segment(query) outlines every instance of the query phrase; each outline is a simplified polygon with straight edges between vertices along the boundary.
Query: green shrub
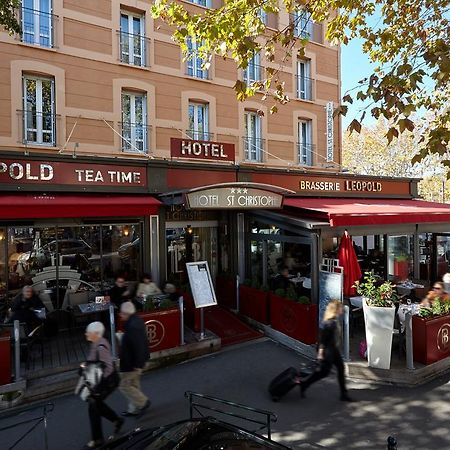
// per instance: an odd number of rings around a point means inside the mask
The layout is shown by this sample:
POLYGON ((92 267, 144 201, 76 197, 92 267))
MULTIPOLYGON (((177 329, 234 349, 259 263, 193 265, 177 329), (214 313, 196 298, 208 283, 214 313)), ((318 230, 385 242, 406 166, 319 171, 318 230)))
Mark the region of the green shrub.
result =
POLYGON ((290 285, 286 291, 286 298, 293 301, 297 301, 298 297, 297 293, 295 289, 294 285, 290 285))
POLYGON ((286 297, 286 293, 285 289, 281 288, 279 288, 275 290, 274 294, 277 296, 282 297, 286 297))
POLYGON ((298 303, 301 304, 307 305, 311 303, 310 298, 306 296, 300 296, 298 299, 298 303))

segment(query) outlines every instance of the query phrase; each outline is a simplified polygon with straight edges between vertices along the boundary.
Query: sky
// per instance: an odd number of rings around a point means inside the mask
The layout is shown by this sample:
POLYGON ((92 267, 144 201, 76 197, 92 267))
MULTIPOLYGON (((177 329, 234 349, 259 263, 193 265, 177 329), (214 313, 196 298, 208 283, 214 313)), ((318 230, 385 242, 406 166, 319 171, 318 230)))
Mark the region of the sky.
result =
MULTIPOLYGON (((356 39, 351 41, 347 46, 341 46, 341 56, 342 96, 344 96, 347 91, 353 89, 358 85, 358 81, 367 77, 371 74, 373 69, 367 56, 362 51, 362 40, 356 39)), ((348 105, 349 109, 346 116, 342 118, 344 130, 354 118, 359 118, 361 113, 359 111, 364 104, 359 101, 354 101, 354 104, 348 105)), ((370 125, 375 121, 368 112, 363 124, 370 125)))

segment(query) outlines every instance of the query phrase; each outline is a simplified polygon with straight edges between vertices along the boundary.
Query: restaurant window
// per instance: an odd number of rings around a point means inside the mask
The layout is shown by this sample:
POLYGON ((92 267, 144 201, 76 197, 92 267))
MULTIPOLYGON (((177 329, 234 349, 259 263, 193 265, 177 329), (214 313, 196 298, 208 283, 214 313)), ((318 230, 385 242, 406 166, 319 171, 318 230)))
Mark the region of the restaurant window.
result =
POLYGON ((7 281, 6 277, 7 271, 7 262, 6 251, 7 237, 5 228, 0 228, 0 306, 6 301, 7 297, 7 281))
POLYGON ((188 53, 187 57, 186 66, 187 75, 197 78, 202 79, 208 79, 209 75, 208 70, 204 69, 205 60, 199 56, 198 51, 202 43, 195 41, 190 36, 187 40, 188 53))
POLYGON ((24 134, 23 139, 25 143, 29 144, 48 145, 52 146, 56 145, 55 128, 55 110, 54 87, 54 80, 50 78, 44 78, 28 75, 24 75, 23 80, 23 126, 24 134))
POLYGON ((9 227, 7 234, 7 257, 8 291, 10 299, 18 295, 24 286, 31 285, 40 296, 48 310, 70 308, 70 295, 74 293, 105 292, 113 285, 115 276, 122 275, 131 281, 136 281, 141 273, 140 236, 140 223, 134 224, 69 226, 55 227, 9 227))
POLYGON ((147 115, 147 110, 146 106, 147 102, 146 94, 129 92, 122 92, 122 150, 126 152, 140 152, 144 153, 148 152, 148 138, 147 115))
POLYGON ((54 40, 53 36, 54 28, 54 16, 52 13, 52 4, 51 0, 23 0, 22 3, 21 17, 22 27, 22 42, 50 48, 54 46, 54 40))
POLYGON ((401 281, 408 279, 414 278, 413 256, 414 254, 414 242, 413 235, 400 235, 396 236, 388 236, 388 280, 401 281))
POLYGON ((145 20, 144 16, 139 14, 134 14, 127 12, 122 12, 120 20, 120 58, 121 62, 138 66, 147 66, 146 55, 146 48, 145 27, 144 29, 145 20))
POLYGON ((261 59, 260 57, 260 53, 255 53, 249 61, 247 66, 244 70, 244 82, 248 84, 261 80, 262 76, 261 72, 262 72, 260 63, 261 59))
POLYGON ((262 138, 262 121, 260 115, 255 111, 246 111, 244 115, 245 125, 244 147, 245 159, 249 161, 254 161, 261 162, 263 158, 263 152, 264 142, 262 138))
POLYGON ((258 16, 263 24, 266 25, 267 25, 268 21, 268 16, 266 12, 263 8, 259 8, 258 12, 258 16))
POLYGON ((209 125, 209 108, 207 103, 203 103, 189 102, 188 110, 189 118, 189 129, 187 132, 188 136, 192 139, 198 140, 202 140, 206 141, 210 140, 209 125))
POLYGON ((297 60, 297 98, 304 100, 312 100, 312 92, 313 88, 311 76, 311 62, 308 60, 297 60))
POLYGON ((298 158, 299 164, 303 165, 312 166, 313 162, 313 155, 312 132, 312 121, 310 120, 303 119, 298 122, 298 158))
POLYGON ((293 14, 294 36, 304 39, 307 38, 311 38, 313 33, 313 22, 311 19, 311 14, 306 11, 298 11, 293 14))
POLYGON ((122 225, 106 225, 102 226, 102 253, 103 251, 102 261, 103 281, 106 287, 112 287, 115 278, 118 275, 124 276, 126 280, 133 281, 137 281, 142 271, 141 238, 141 228, 140 224, 124 224, 122 225))

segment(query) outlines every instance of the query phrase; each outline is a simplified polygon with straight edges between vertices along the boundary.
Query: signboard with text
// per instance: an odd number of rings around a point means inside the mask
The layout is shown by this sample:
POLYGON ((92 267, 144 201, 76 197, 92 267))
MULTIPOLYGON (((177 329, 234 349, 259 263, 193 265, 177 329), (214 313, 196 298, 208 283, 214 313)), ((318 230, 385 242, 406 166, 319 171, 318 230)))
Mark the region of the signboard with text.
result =
POLYGON ((235 162, 235 151, 234 144, 228 143, 222 143, 207 141, 195 140, 187 139, 171 138, 171 158, 187 158, 201 160, 228 161, 235 162))
POLYGON ((327 154, 326 161, 329 162, 333 162, 334 158, 334 119, 333 115, 334 111, 334 106, 333 102, 327 102, 326 107, 326 144, 327 142, 326 149, 326 156, 327 154))
POLYGON ((19 185, 24 184, 47 185, 66 185, 83 187, 88 186, 140 187, 145 188, 147 185, 146 168, 137 166, 80 163, 76 162, 55 162, 28 160, 15 160, 2 158, 0 161, 0 184, 19 185))
POLYGON ((196 308, 202 308, 217 305, 217 301, 215 292, 207 261, 186 263, 186 268, 195 305, 196 308))
POLYGON ((252 187, 234 186, 228 186, 226 187, 214 187, 192 192, 186 194, 187 201, 189 208, 194 209, 262 209, 281 209, 283 201, 283 195, 281 194, 266 190, 252 187))

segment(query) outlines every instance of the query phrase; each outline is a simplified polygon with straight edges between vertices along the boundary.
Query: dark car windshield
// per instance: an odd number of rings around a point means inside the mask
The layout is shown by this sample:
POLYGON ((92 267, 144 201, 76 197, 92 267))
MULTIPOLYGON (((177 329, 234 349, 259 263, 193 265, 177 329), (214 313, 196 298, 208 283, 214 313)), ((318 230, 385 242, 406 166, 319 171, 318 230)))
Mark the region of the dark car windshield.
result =
POLYGON ((148 450, 245 450, 274 450, 273 446, 267 445, 261 440, 257 438, 253 438, 246 433, 242 433, 230 430, 218 424, 203 422, 185 422, 174 426, 160 433, 156 433, 146 444, 145 449, 148 450))

